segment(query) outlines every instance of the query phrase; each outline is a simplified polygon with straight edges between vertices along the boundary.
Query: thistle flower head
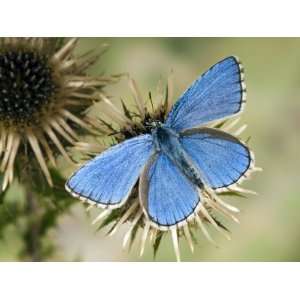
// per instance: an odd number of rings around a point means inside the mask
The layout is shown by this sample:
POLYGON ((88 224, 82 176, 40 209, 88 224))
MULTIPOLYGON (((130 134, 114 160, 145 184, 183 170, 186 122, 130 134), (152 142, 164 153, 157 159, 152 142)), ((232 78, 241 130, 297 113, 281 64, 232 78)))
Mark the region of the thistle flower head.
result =
MULTIPOLYGON (((172 82, 169 77, 168 83, 165 89, 159 88, 155 99, 150 92, 147 101, 144 100, 134 80, 130 80, 130 86, 135 104, 134 108, 127 105, 122 101, 122 109, 111 102, 110 99, 102 95, 102 111, 105 116, 94 123, 94 126, 101 132, 111 137, 111 142, 109 146, 113 144, 119 143, 129 138, 150 132, 149 125, 153 122, 160 122, 164 123, 165 119, 173 104, 172 82), (110 122, 106 119, 110 117, 110 122)), ((213 240, 207 227, 210 226, 222 234, 228 239, 230 239, 229 231, 219 220, 218 215, 225 216, 238 223, 239 222, 236 216, 239 210, 221 199, 220 195, 231 195, 240 196, 244 193, 255 193, 241 188, 239 186, 243 179, 248 178, 251 172, 260 170, 260 168, 254 167, 254 156, 252 153, 252 159, 250 168, 236 184, 218 191, 207 188, 201 191, 201 203, 190 217, 181 224, 170 228, 171 235, 176 256, 178 260, 180 259, 179 246, 179 239, 184 237, 187 241, 193 253, 196 239, 196 230, 200 229, 204 235, 213 245, 217 243, 213 240)), ((123 245, 124 249, 129 243, 129 249, 140 233, 141 248, 140 253, 142 255, 144 251, 146 241, 149 240, 154 250, 154 254, 157 251, 163 236, 167 234, 168 230, 153 225, 144 213, 140 203, 138 189, 139 184, 137 182, 124 206, 112 210, 108 208, 104 209, 92 223, 102 222, 99 228, 110 226, 108 233, 110 235, 114 234, 123 223, 128 222, 130 227, 124 237, 123 245)), ((211 124, 212 128, 219 128, 238 137, 245 130, 246 126, 245 124, 238 129, 234 129, 240 119, 234 119, 232 122, 222 121, 211 124)), ((102 144, 77 143, 78 150, 84 151, 91 156, 98 154, 106 148, 106 145, 102 144)), ((81 199, 90 203, 89 210, 98 204, 83 198, 81 199)))
POLYGON ((71 160, 65 149, 66 145, 74 144, 78 139, 79 129, 91 130, 88 124, 82 117, 86 110, 97 99, 96 94, 109 82, 114 78, 98 77, 86 75, 87 68, 99 59, 99 54, 92 52, 77 56, 73 53, 78 40, 74 38, 67 40, 53 38, 5 38, 0 41, 0 152, 1 158, 0 171, 4 173, 2 187, 3 191, 12 180, 14 176, 15 162, 22 162, 20 166, 21 170, 26 162, 31 166, 32 159, 36 160, 48 183, 53 185, 47 164, 49 160, 55 166, 55 156, 60 153, 67 161, 71 160))

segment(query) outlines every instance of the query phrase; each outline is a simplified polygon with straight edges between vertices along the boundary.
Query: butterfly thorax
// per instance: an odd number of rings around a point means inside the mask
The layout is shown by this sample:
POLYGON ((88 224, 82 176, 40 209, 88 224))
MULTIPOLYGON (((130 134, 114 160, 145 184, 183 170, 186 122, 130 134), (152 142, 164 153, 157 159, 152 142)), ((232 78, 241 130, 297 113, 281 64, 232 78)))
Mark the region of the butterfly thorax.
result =
POLYGON ((202 187, 203 183, 200 177, 200 173, 199 172, 193 163, 191 159, 183 147, 180 141, 180 135, 172 129, 168 127, 161 123, 160 126, 158 126, 152 130, 152 135, 155 147, 156 152, 165 154, 181 171, 185 176, 195 184, 200 187, 202 187))

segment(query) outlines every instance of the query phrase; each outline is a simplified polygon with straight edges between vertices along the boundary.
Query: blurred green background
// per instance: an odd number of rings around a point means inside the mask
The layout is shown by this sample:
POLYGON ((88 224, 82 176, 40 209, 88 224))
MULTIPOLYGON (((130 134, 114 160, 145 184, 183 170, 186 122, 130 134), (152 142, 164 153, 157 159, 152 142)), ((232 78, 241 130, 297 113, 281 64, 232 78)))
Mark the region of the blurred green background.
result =
MULTIPOLYGON (((198 75, 223 58, 230 55, 238 55, 244 65, 247 88, 247 105, 240 124, 247 123, 249 128, 241 135, 245 139, 251 135, 250 145, 256 156, 256 164, 265 170, 261 173, 255 173, 251 181, 244 182, 243 187, 258 191, 258 196, 250 196, 246 198, 230 198, 229 202, 240 208, 240 225, 230 222, 226 223, 232 233, 232 241, 227 241, 212 229, 211 231, 220 248, 215 248, 204 239, 199 231, 200 240, 193 256, 189 251, 184 239, 181 244, 182 260, 187 261, 300 261, 300 133, 300 39, 294 38, 82 38, 79 44, 78 53, 105 42, 110 44, 110 49, 90 72, 95 74, 102 71, 108 74, 126 72, 136 79, 142 92, 146 96, 149 90, 155 91, 159 78, 165 79, 173 69, 175 96, 178 97, 198 75)), ((105 232, 96 232, 96 227, 89 225, 98 211, 92 211, 90 216, 85 215, 83 204, 79 203, 72 207, 72 213, 59 219, 59 228, 50 234, 50 238, 56 241, 59 252, 52 260, 71 261, 75 260, 90 261, 153 261, 152 248, 147 244, 145 255, 140 258, 136 244, 130 253, 122 251, 122 238, 127 226, 125 224, 118 233, 112 237, 105 237, 105 232)), ((5 234, 5 239, 0 242, 0 260, 15 260, 20 241, 14 235, 14 231, 11 227, 5 234)), ((121 98, 127 100, 130 96, 126 79, 106 89, 116 102, 121 98)), ((156 260, 161 261, 173 261, 175 258, 169 236, 161 244, 156 260)))

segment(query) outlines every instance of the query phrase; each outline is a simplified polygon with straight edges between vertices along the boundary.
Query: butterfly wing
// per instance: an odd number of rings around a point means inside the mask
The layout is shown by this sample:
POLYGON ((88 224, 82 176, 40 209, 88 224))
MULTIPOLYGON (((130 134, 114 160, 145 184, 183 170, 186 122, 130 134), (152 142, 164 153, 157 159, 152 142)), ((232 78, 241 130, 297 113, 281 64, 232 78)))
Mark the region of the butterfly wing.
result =
POLYGON ((240 112, 245 101, 246 93, 244 80, 243 69, 239 61, 236 57, 231 56, 216 64, 212 67, 192 84, 183 94, 176 103, 166 119, 166 124, 174 129, 178 132, 187 129, 199 126, 206 123, 234 115, 240 112))
POLYGON ((199 170, 206 184, 207 184, 214 189, 222 189, 238 182, 241 178, 245 177, 248 170, 250 169, 254 159, 249 149, 237 139, 231 135, 215 129, 207 128, 195 129, 188 130, 181 134, 180 140, 183 147, 199 170))
POLYGON ((144 166, 150 157, 153 150, 152 139, 151 135, 141 135, 114 146, 110 148, 89 162, 72 175, 66 184, 66 188, 74 195, 85 200, 90 200, 102 205, 115 208, 120 206, 126 201, 140 174, 144 166))
POLYGON ((141 176, 139 190, 141 204, 145 213, 152 222, 161 229, 167 229, 171 226, 178 224, 187 219, 195 210, 200 200, 199 196, 195 187, 180 171, 169 159, 165 154, 161 153, 152 157, 144 169, 141 176))

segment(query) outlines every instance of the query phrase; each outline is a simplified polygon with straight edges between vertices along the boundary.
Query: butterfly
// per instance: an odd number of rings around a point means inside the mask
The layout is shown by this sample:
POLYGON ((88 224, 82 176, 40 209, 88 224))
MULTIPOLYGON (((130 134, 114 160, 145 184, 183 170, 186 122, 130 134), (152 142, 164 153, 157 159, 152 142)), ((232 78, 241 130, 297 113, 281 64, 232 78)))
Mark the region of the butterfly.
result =
POLYGON ((232 56, 217 63, 195 81, 182 95, 172 107, 164 122, 155 121, 151 123, 151 133, 143 134, 129 139, 108 149, 84 165, 70 177, 66 184, 66 188, 73 196, 96 203, 100 206, 112 209, 120 207, 126 203, 134 187, 138 183, 140 204, 146 217, 152 225, 162 230, 167 230, 174 226, 180 227, 189 218, 195 214, 202 203, 201 191, 210 190, 217 192, 229 188, 241 180, 249 169, 253 161, 252 155, 248 147, 233 136, 218 129, 205 127, 205 125, 217 120, 222 120, 239 114, 243 109, 246 98, 246 91, 242 66, 236 57, 232 56))

